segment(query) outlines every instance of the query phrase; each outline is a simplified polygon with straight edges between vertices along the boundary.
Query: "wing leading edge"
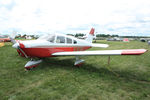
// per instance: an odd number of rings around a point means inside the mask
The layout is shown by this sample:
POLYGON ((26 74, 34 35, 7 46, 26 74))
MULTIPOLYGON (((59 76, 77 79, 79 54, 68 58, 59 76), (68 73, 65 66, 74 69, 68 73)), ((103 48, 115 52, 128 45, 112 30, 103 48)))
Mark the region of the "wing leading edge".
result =
POLYGON ((144 49, 130 49, 128 50, 107 50, 93 51, 81 51, 67 52, 60 52, 54 53, 51 55, 56 56, 85 56, 100 55, 140 55, 146 52, 148 50, 144 49))

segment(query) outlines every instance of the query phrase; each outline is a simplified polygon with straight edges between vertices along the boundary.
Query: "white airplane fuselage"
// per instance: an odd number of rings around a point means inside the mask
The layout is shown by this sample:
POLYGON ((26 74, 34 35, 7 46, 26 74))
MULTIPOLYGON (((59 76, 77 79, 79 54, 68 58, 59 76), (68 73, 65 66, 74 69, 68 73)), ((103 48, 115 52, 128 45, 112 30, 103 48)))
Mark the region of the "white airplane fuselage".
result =
POLYGON ((24 54, 25 53, 27 56, 32 58, 35 57, 41 58, 48 57, 53 57, 52 54, 58 52, 79 51, 83 51, 88 49, 92 47, 92 44, 87 41, 75 38, 74 37, 60 34, 56 34, 56 37, 53 42, 47 41, 49 40, 40 39, 34 40, 22 41, 18 41, 18 43, 14 44, 13 47, 16 48, 19 46, 24 52, 23 54, 23 52, 21 50, 17 49, 17 51, 20 55, 24 57, 25 56, 24 54), (57 36, 61 36, 65 38, 64 43, 58 43, 57 40, 57 36), (67 42, 67 39, 69 39, 73 42, 67 42))

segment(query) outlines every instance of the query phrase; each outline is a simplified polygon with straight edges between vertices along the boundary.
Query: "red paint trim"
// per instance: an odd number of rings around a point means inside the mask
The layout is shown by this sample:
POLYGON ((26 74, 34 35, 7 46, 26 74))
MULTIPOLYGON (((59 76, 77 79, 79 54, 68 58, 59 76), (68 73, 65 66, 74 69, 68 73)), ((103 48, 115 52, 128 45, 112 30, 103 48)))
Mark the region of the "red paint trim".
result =
POLYGON ((40 64, 35 64, 37 65, 33 65, 26 67, 24 67, 28 70, 32 68, 34 68, 38 66, 40 64))
POLYGON ((94 33, 95 29, 93 28, 91 29, 89 34, 94 35, 94 33))
POLYGON ((140 55, 146 52, 148 50, 126 50, 122 51, 121 55, 140 55))
POLYGON ((24 44, 19 42, 20 48, 25 48, 24 44))
POLYGON ((25 56, 18 48, 17 50, 18 54, 23 57, 25 57, 25 56))
POLYGON ((83 65, 84 62, 82 62, 76 65, 74 66, 81 67, 79 66, 83 65))
MULTIPOLYGON (((48 57, 52 57, 52 54, 58 52, 65 52, 69 51, 67 52, 74 51, 83 51, 87 49, 92 48, 88 46, 86 47, 51 47, 47 48, 49 47, 45 48, 22 48, 22 50, 28 55, 26 56, 33 57, 37 57, 41 58, 48 57)), ((20 55, 21 52, 21 56, 25 56, 24 55, 20 50, 17 50, 20 55)))

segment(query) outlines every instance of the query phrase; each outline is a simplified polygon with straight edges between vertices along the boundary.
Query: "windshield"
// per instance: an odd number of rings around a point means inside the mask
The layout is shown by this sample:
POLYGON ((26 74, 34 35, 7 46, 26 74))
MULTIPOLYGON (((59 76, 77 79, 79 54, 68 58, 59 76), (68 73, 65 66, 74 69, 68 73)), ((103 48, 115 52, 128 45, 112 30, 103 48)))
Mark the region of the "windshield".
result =
POLYGON ((53 43, 55 39, 55 34, 47 34, 45 35, 44 35, 38 38, 38 39, 42 40, 46 40, 53 43))

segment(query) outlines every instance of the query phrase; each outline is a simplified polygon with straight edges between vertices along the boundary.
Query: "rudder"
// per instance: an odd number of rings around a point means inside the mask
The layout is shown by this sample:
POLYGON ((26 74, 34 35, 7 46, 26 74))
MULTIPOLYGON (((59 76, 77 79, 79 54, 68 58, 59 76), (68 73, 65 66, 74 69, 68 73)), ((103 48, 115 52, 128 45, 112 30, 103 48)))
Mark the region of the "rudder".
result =
POLYGON ((87 34, 87 38, 85 40, 91 43, 92 43, 94 35, 95 29, 93 28, 92 27, 88 35, 87 34))

